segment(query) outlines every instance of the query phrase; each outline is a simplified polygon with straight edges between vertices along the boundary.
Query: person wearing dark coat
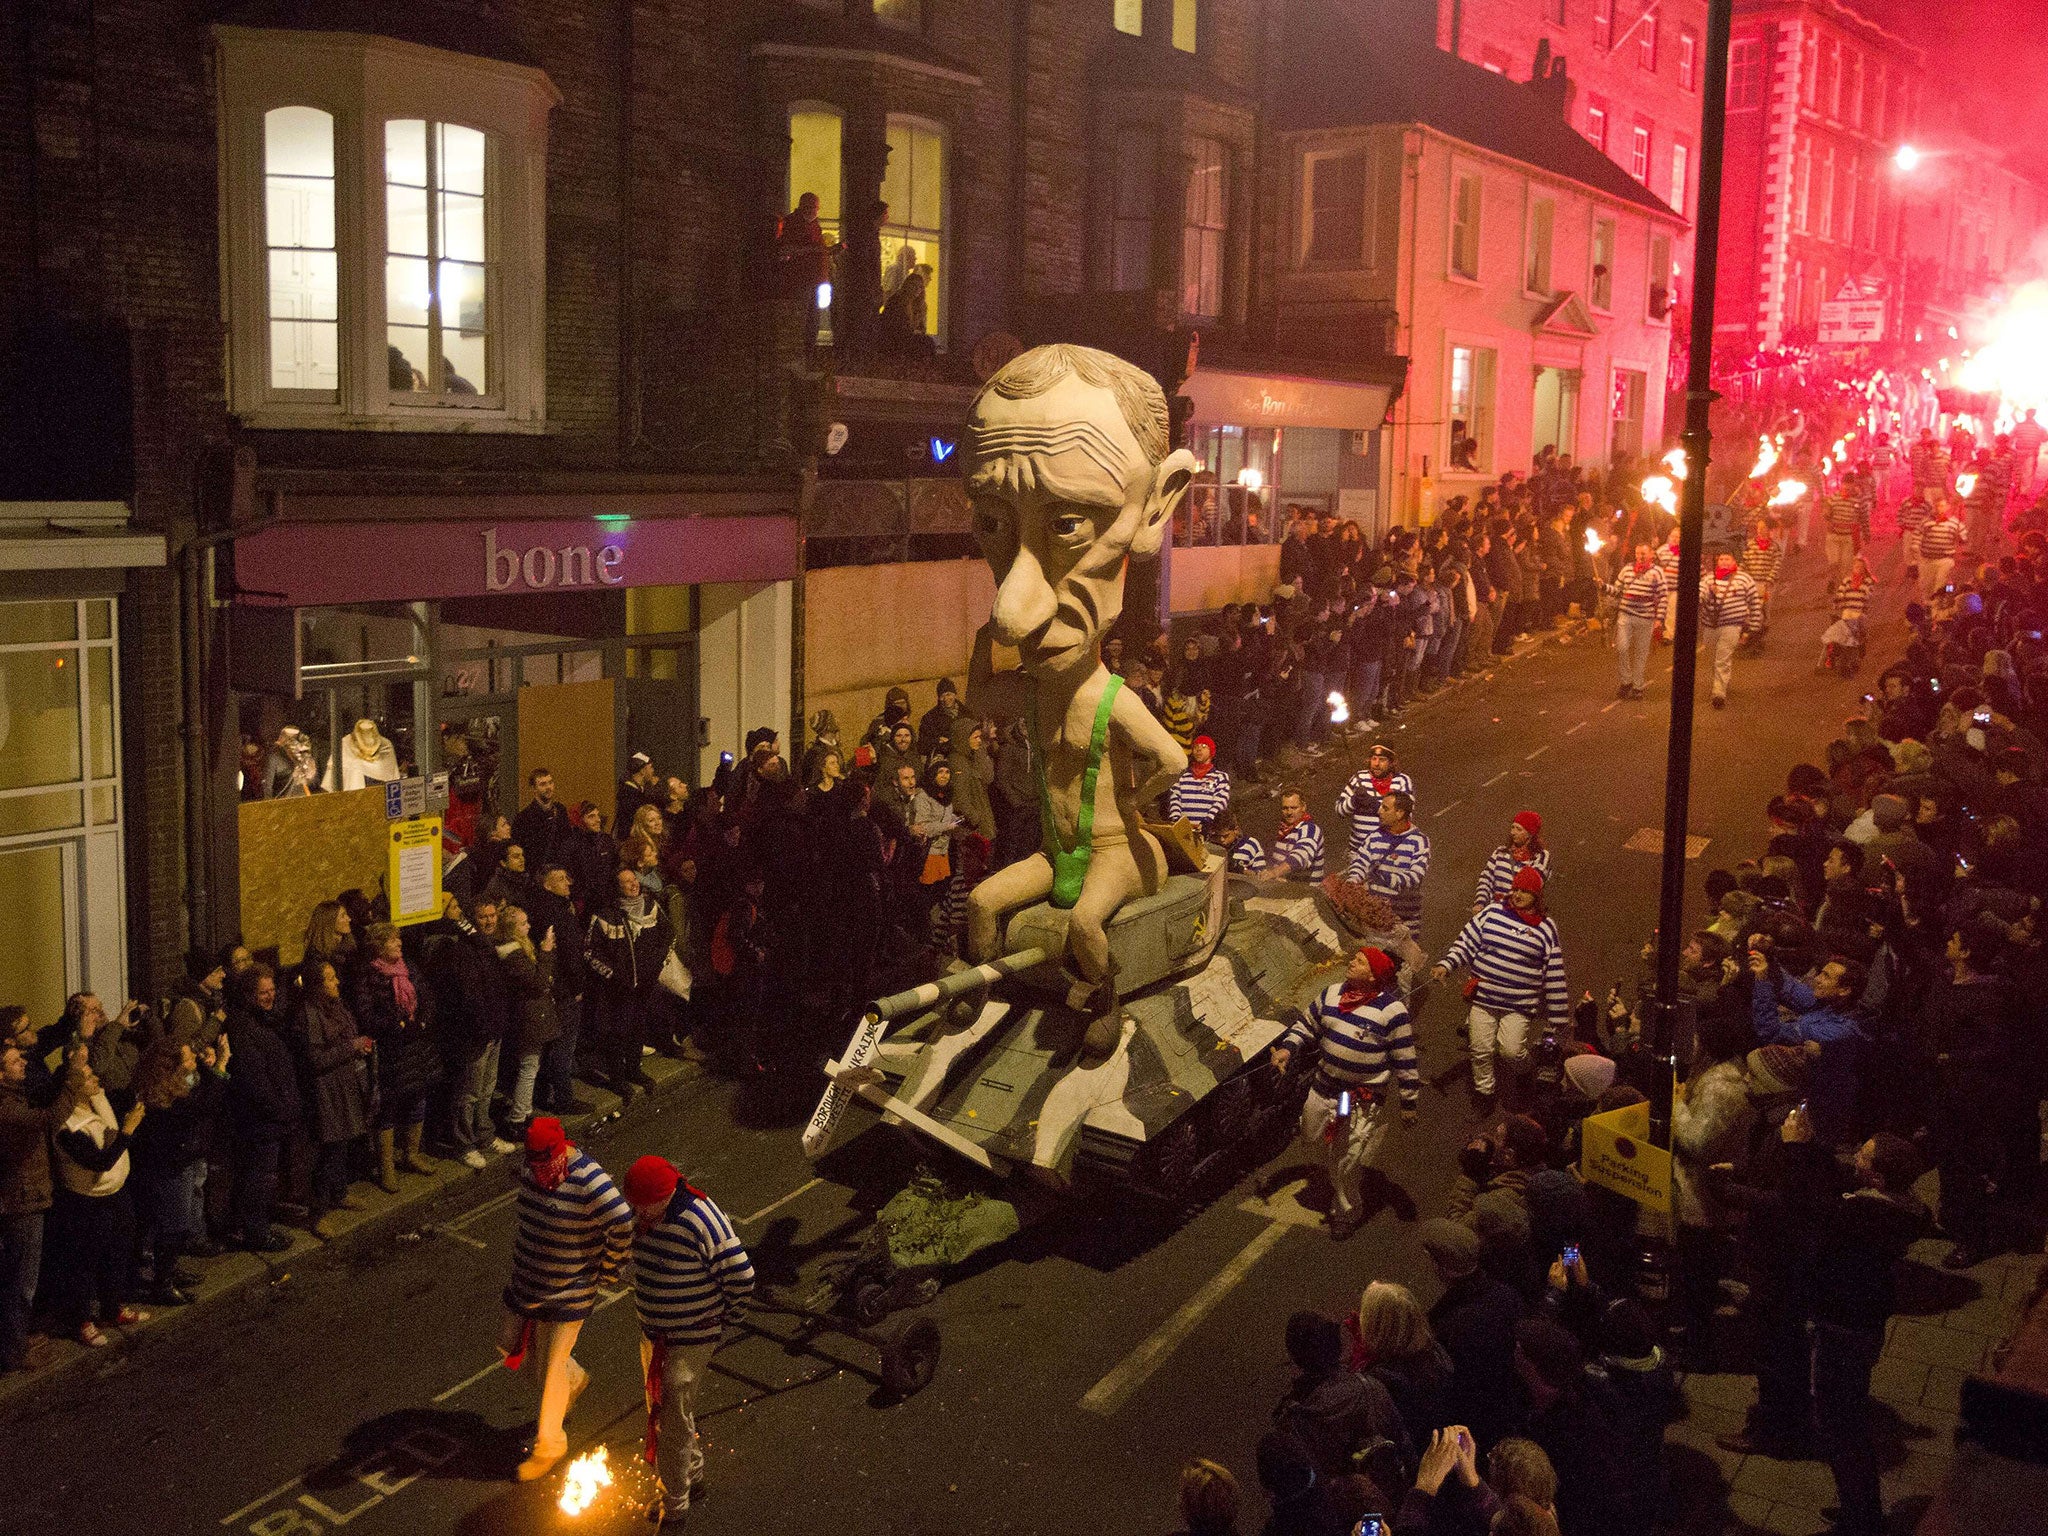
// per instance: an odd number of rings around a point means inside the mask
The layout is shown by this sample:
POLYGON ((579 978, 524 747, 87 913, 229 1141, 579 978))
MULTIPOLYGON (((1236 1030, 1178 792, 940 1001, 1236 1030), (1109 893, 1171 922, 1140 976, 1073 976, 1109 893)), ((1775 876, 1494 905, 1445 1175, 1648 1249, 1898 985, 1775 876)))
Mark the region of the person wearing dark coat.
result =
POLYGON ((433 997, 421 975, 404 956, 400 930, 387 922, 370 927, 365 945, 371 958, 359 969, 353 1013, 358 1029, 375 1044, 373 1059, 378 1091, 375 1119, 379 1187, 388 1193, 397 1193, 399 1169, 427 1177, 437 1168, 420 1150, 428 1099, 443 1074, 442 1056, 433 1038, 433 997))
POLYGON ((297 1069, 282 1030, 276 973, 259 963, 238 975, 226 1032, 233 1059, 228 1098, 235 1178, 234 1219, 240 1242, 253 1253, 276 1253, 290 1247, 290 1240, 271 1225, 285 1143, 299 1128, 302 1111, 297 1069))
POLYGON ((536 944, 552 933, 554 940, 554 971, 552 992, 557 1030, 542 1052, 534 1103, 547 1113, 566 1114, 575 1110, 573 1073, 581 1025, 585 971, 583 955, 583 924, 576 910, 572 877, 562 865, 543 869, 528 914, 536 944))
POLYGON ((1480 1267, 1480 1238, 1465 1224, 1438 1217, 1421 1225, 1421 1240, 1446 1289, 1427 1314, 1431 1330, 1453 1363, 1448 1409, 1449 1421, 1469 1426, 1482 1454, 1511 1429, 1521 1394, 1514 1368, 1514 1328, 1526 1310, 1519 1292, 1480 1267))
POLYGON ((1404 1464, 1413 1464, 1413 1445, 1391 1396, 1378 1379, 1342 1368, 1343 1336, 1339 1323, 1314 1312, 1299 1312, 1289 1318, 1286 1329, 1287 1351, 1298 1373, 1274 1409, 1274 1427, 1292 1434, 1310 1451, 1320 1477, 1335 1478, 1353 1471, 1353 1455, 1380 1441, 1392 1443, 1404 1464))
POLYGON ((654 1085, 640 1062, 648 1010, 659 987, 660 972, 673 946, 673 929, 667 913, 642 891, 637 873, 627 868, 616 872, 609 900, 597 905, 586 929, 584 949, 588 977, 585 1000, 593 1041, 606 1064, 610 1086, 625 1099, 654 1085))
POLYGON ((1432 1430, 1454 1421, 1449 1417, 1449 1397, 1453 1366, 1448 1356, 1432 1335, 1425 1315, 1407 1286, 1375 1280, 1365 1288, 1358 1312, 1350 1319, 1353 1343, 1351 1368, 1376 1378, 1387 1390, 1414 1445, 1424 1444, 1432 1430))
POLYGON ((468 915, 451 902, 445 920, 448 926, 423 947, 424 968, 435 995, 435 1023, 450 1077, 449 1105, 451 1138, 465 1164, 478 1170, 486 1165, 485 1148, 501 1154, 515 1149, 496 1135, 489 1110, 497 1081, 500 1050, 509 1019, 508 999, 498 956, 500 903, 488 896, 479 898, 468 915))
POLYGON ((147 1051, 136 1076, 137 1098, 147 1111, 130 1145, 138 1215, 153 1252, 153 1284, 148 1300, 157 1305, 180 1305, 190 1299, 182 1288, 191 1282, 178 1270, 178 1263, 206 1234, 203 1181, 216 1118, 226 1098, 226 1065, 232 1050, 224 1041, 203 1048, 203 1057, 184 1041, 165 1037, 147 1051))
POLYGON ((554 775, 546 768, 535 768, 528 776, 535 797, 512 818, 513 841, 524 850, 528 868, 536 870, 561 859, 566 852, 572 831, 568 811, 555 797, 554 775))
POLYGON ((1531 1316, 1517 1324, 1515 1361, 1530 1407, 1519 1432, 1542 1448, 1557 1472, 1557 1506, 1559 1525, 1577 1536, 1640 1536, 1637 1529, 1626 1524, 1627 1488, 1621 1438, 1596 1403, 1578 1340, 1560 1322, 1546 1316, 1531 1316))
POLYGON ((360 1030, 342 995, 341 977, 332 963, 323 961, 309 974, 300 1005, 296 1043, 303 1068, 311 1134, 318 1149, 312 1178, 313 1231, 324 1239, 336 1236, 333 1212, 361 1208, 348 1194, 350 1150, 369 1131, 368 1077, 367 1062, 375 1043, 360 1030))
MULTIPOLYGON (((26 1364, 28 1320, 37 1290, 46 1219, 54 1198, 49 1151, 51 1134, 66 1123, 74 1107, 70 1094, 58 1086, 48 1101, 32 1096, 28 1081, 29 1046, 34 1042, 0 1031, 0 1373, 20 1369, 26 1364)), ((25 1009, 13 1020, 20 1034, 28 1035, 25 1009)))
MULTIPOLYGON (((1944 959, 1950 974, 1934 980, 1920 1011, 1921 1053, 1932 1084, 1930 1127, 1940 1186, 1940 1222, 1956 1245, 1943 1262, 1948 1269, 1970 1269, 1992 1253, 1989 1190, 1998 1170, 2006 1114, 2014 1099, 2006 1084, 2018 1076, 2012 1045, 2017 1010, 2007 981, 1996 973, 2005 945, 2001 928, 1983 918, 1956 926, 1948 935, 1944 959)), ((2028 1095, 2018 1109, 2024 1119, 2032 1122, 2039 1105, 2028 1095)))
POLYGON ((603 906, 612 888, 612 876, 619 863, 617 843, 604 828, 602 810, 596 803, 586 801, 579 804, 574 814, 572 831, 558 860, 570 876, 573 897, 580 917, 586 918, 594 905, 603 906))
POLYGON ((501 939, 497 951, 511 1008, 507 1040, 516 1054, 517 1067, 510 1103, 508 1128, 513 1138, 521 1140, 533 1113, 533 1101, 544 1051, 559 1036, 561 1028, 554 994, 557 969, 558 939, 551 929, 535 944, 531 915, 517 906, 506 907, 501 920, 501 939))
POLYGON ((942 750, 961 715, 958 689, 952 678, 941 678, 937 683, 935 705, 919 719, 916 736, 916 746, 920 757, 927 759, 942 750))

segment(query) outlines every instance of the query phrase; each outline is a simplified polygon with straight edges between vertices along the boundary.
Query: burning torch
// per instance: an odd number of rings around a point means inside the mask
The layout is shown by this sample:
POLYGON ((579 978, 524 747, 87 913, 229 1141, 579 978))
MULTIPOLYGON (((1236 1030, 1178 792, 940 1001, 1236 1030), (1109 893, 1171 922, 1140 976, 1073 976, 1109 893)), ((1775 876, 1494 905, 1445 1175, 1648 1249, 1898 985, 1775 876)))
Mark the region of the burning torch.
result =
POLYGON ((1344 724, 1350 720, 1350 712, 1347 701, 1343 693, 1333 690, 1328 694, 1326 702, 1329 708, 1329 723, 1334 726, 1344 724))
POLYGON ((1787 507, 1795 504, 1807 494, 1809 488, 1803 481, 1788 478, 1779 481, 1769 501, 1771 507, 1787 507))

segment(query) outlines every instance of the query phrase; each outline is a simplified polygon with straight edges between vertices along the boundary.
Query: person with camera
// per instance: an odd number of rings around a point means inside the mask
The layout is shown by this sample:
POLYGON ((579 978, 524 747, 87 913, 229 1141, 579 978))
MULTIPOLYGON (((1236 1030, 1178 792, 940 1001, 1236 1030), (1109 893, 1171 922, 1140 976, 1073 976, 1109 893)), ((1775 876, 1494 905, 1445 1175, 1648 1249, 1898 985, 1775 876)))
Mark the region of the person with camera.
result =
POLYGON ((1496 1092, 1495 1057, 1510 1076, 1527 1061, 1530 1021, 1546 1017, 1554 1024, 1565 1024, 1572 1014, 1561 940, 1554 921, 1543 911, 1544 875, 1534 864, 1525 864, 1511 878, 1506 897, 1476 914, 1433 968, 1430 980, 1441 983, 1454 969, 1470 969, 1468 1024, 1474 1093, 1481 1115, 1491 1110, 1496 1092))
POLYGON ((68 1089, 53 1084, 54 1101, 42 1102, 29 1083, 29 1049, 33 1041, 0 1036, 0 1374, 27 1366, 28 1318, 37 1293, 46 1218, 54 1200, 49 1137, 72 1117, 75 1099, 68 1089))
POLYGON ((1851 1136, 1864 1054, 1869 1042, 1857 1012, 1867 978, 1866 968, 1855 960, 1833 955, 1804 982, 1781 969, 1773 958, 1774 951, 1753 947, 1746 958, 1752 981, 1752 1022, 1760 1045, 1785 1044, 1801 1049, 1812 1059, 1813 1079, 1808 1102, 1816 1135, 1828 1145, 1845 1145, 1851 1136), (1788 1016, 1780 1016, 1781 998, 1788 1016))
POLYGON ((1298 1145, 1326 1170, 1333 1190, 1328 1229, 1333 1239, 1345 1240, 1362 1224, 1361 1177, 1383 1134, 1387 1091, 1397 1085, 1403 1126, 1415 1124, 1421 1079, 1417 1050, 1407 1006, 1397 987, 1398 965, 1386 952, 1366 944, 1351 955, 1344 978, 1320 994, 1273 1048, 1272 1063, 1284 1073, 1297 1054, 1314 1053, 1318 1063, 1301 1115, 1298 1145))

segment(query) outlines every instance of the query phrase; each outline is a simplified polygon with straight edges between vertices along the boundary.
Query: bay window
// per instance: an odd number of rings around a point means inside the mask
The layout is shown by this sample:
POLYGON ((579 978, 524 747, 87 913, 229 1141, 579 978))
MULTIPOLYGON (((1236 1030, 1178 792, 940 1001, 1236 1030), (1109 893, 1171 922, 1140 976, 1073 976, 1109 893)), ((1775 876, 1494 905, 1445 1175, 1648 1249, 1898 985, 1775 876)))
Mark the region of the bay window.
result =
POLYGON ((1156 191, 1156 136, 1150 128, 1125 126, 1116 136, 1111 244, 1111 286, 1114 291, 1127 292, 1147 289, 1153 286, 1153 226, 1156 191))
POLYGON ((891 114, 886 121, 887 163, 881 195, 888 208, 880 233, 885 295, 891 295, 913 274, 924 281, 925 332, 944 343, 945 285, 950 275, 946 251, 947 167, 945 137, 940 126, 921 119, 891 114))
POLYGON ((1360 149, 1332 154, 1312 154, 1305 158, 1305 190, 1306 212, 1302 260, 1305 265, 1326 265, 1353 268, 1369 264, 1366 233, 1369 214, 1370 152, 1360 149))
POLYGON ((1193 318, 1214 319, 1222 313, 1222 280, 1227 189, 1226 154, 1221 142, 1199 137, 1188 142, 1188 177, 1184 213, 1182 280, 1182 313, 1193 318))
POLYGON ((544 430, 545 171, 547 114, 559 99, 545 75, 531 68, 348 33, 305 33, 222 26, 217 29, 230 407, 249 426, 309 429, 536 431, 544 430))

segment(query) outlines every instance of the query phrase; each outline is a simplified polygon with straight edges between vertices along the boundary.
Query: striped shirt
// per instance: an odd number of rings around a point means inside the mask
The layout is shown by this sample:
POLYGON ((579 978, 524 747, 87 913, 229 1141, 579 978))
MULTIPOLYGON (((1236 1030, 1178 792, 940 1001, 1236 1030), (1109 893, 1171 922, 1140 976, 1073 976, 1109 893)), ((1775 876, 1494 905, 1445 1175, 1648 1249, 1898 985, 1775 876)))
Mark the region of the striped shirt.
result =
POLYGON ((1324 839, 1320 828, 1313 820, 1305 818, 1302 822, 1281 832, 1278 836, 1269 862, 1274 866, 1287 868, 1295 878, 1319 882, 1326 876, 1326 857, 1324 839))
POLYGON ((1200 709, 1198 696, 1169 693, 1164 698, 1162 721, 1168 732, 1184 750, 1190 746, 1197 730, 1205 717, 1200 709))
POLYGON ((678 1187, 663 1218, 651 1227, 635 1231, 632 1244, 636 1312, 644 1336, 671 1345, 715 1343, 723 1328, 753 1292, 755 1271, 728 1218, 709 1197, 695 1192, 685 1185, 678 1187))
POLYGON ((1414 787, 1409 774, 1397 770, 1387 781, 1387 790, 1383 792, 1367 770, 1351 776, 1336 801, 1336 812, 1349 818, 1349 848, 1358 849, 1379 826, 1379 801, 1383 793, 1397 790, 1414 797, 1414 787))
POLYGON ((1837 618, 1859 625, 1863 623, 1872 592, 1873 583, 1867 582, 1860 585, 1853 585, 1848 577, 1844 577, 1835 587, 1833 597, 1833 610, 1837 618))
POLYGON ((1910 459, 1912 476, 1916 486, 1946 486, 1950 478, 1951 459, 1947 449, 1938 445, 1916 445, 1911 450, 1910 459))
POLYGON ((1516 874, 1525 867, 1533 867, 1544 876, 1547 887, 1550 877, 1550 854, 1548 849, 1539 847, 1533 859, 1517 861, 1510 846, 1503 844, 1492 851, 1482 869, 1474 895, 1474 908, 1479 909, 1506 898, 1516 874))
POLYGON ((1255 838, 1245 835, 1230 849, 1229 868, 1233 871, 1247 873, 1258 873, 1267 867, 1268 861, 1264 846, 1255 838))
POLYGON ((1387 898, 1397 915, 1413 928, 1419 926, 1422 908, 1422 884, 1429 866, 1430 844, 1426 835, 1412 825, 1397 837, 1380 828, 1352 851, 1345 878, 1387 898))
POLYGON ((1170 788, 1168 800, 1169 816, 1173 818, 1187 817, 1203 829, 1228 806, 1231 796, 1231 784, 1226 772, 1212 765, 1205 775, 1198 777, 1191 770, 1184 770, 1170 788))
POLYGON ((1639 572, 1634 565, 1625 566, 1610 586, 1610 591, 1618 597, 1620 616, 1646 620, 1660 618, 1670 584, 1662 568, 1654 563, 1639 572))
POLYGON ((1655 564, 1664 575, 1668 585, 1675 589, 1680 560, 1680 546, 1674 542, 1661 547, 1656 553, 1655 564))
POLYGON ((504 1303, 512 1312, 541 1321, 558 1322, 585 1319, 594 1311, 598 1287, 617 1275, 632 1244, 632 1209, 596 1160, 578 1151, 572 1155, 563 1182, 553 1190, 542 1189, 525 1168, 520 1175, 511 1279, 504 1291, 504 1303))
POLYGON ((1777 579, 1783 560, 1783 548, 1775 542, 1767 546, 1752 542, 1744 548, 1741 558, 1742 569, 1760 586, 1768 586, 1777 579))
POLYGON ((1708 576, 1701 581, 1699 624, 1704 629, 1739 626, 1746 631, 1756 628, 1762 618, 1760 593, 1756 583, 1747 572, 1737 570, 1729 579, 1708 576))
POLYGON ((1496 903, 1473 917, 1438 963, 1450 969, 1468 968, 1477 982, 1473 1003, 1490 1012, 1510 1011, 1535 1016, 1541 1007, 1553 1023, 1561 1024, 1570 1019, 1570 1001, 1561 943, 1554 921, 1547 916, 1535 923, 1526 922, 1504 903, 1496 903))
POLYGON ((1832 535, 1849 536, 1858 533, 1863 525, 1863 507, 1849 487, 1844 486, 1825 499, 1824 505, 1826 530, 1832 535))
POLYGON ((1952 559, 1961 547, 1964 532, 1963 525, 1951 516, 1944 514, 1940 519, 1927 523, 1919 532, 1919 557, 1927 560, 1952 559))
POLYGON ((1329 986, 1311 1003, 1305 1016, 1290 1027, 1277 1044, 1292 1052, 1313 1044, 1320 1054, 1322 1074, 1345 1086, 1385 1089, 1391 1079, 1397 1080, 1402 1105, 1413 1108, 1419 1098, 1421 1078, 1417 1049, 1406 1003, 1392 987, 1373 995, 1345 997, 1346 983, 1340 981, 1329 986))

